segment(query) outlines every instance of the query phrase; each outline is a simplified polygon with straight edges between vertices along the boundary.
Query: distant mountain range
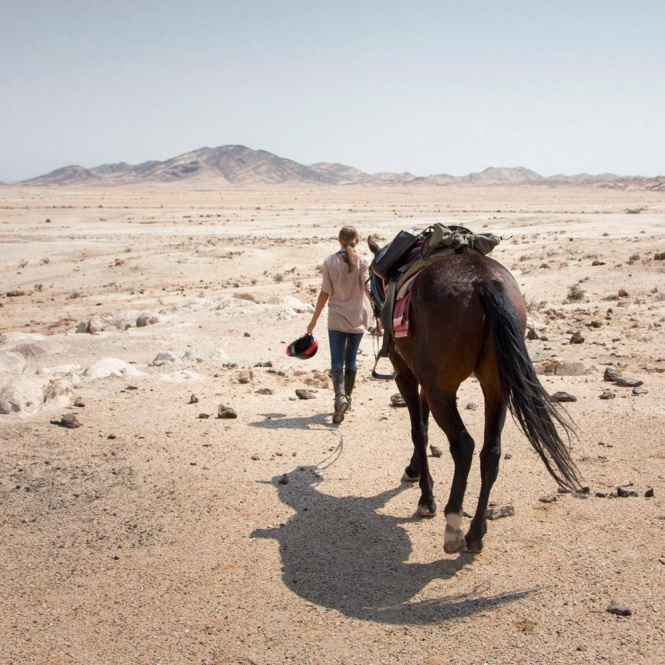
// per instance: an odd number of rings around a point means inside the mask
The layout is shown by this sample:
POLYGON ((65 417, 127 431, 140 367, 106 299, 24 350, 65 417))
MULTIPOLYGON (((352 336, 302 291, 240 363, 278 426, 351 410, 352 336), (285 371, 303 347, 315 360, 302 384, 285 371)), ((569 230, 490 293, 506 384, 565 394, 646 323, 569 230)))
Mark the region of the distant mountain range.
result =
POLYGON ((407 173, 380 173, 370 174, 343 164, 321 162, 309 165, 304 165, 263 150, 254 150, 243 146, 229 145, 213 148, 203 148, 163 161, 149 161, 134 166, 126 163, 106 164, 89 169, 76 165, 63 167, 41 176, 27 180, 21 184, 40 185, 100 184, 125 184, 158 182, 213 181, 220 184, 241 186, 287 184, 324 185, 394 185, 414 186, 433 185, 439 186, 462 185, 503 185, 590 186, 621 189, 647 189, 657 191, 665 191, 665 175, 653 178, 619 176, 612 174, 593 175, 583 174, 571 176, 557 175, 546 178, 527 168, 488 168, 481 172, 459 177, 443 174, 422 177, 407 173))

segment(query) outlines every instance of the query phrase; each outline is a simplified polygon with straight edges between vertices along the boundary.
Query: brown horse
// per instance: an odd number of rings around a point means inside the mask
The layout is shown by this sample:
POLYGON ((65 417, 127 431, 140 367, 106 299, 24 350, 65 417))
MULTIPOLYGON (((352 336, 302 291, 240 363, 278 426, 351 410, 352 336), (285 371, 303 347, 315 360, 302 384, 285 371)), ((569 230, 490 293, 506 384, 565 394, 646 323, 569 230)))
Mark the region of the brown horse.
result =
MULTIPOLYGON (((460 551, 481 552, 486 531, 486 513, 491 489, 497 477, 501 452, 501 434, 508 408, 549 472, 562 487, 576 492, 580 487, 578 471, 555 425, 556 421, 570 439, 572 425, 540 383, 532 366, 524 340, 526 325, 526 307, 517 283, 507 269, 489 257, 472 250, 440 258, 417 274, 412 286, 409 336, 390 340, 389 355, 395 371, 395 380, 409 410, 414 451, 403 480, 419 481, 421 492, 417 511, 422 516, 433 516, 436 510, 427 456, 429 411, 447 436, 454 463, 454 473, 449 498, 445 508, 444 550, 447 554, 460 551), (483 391, 485 406, 484 442, 480 455, 481 488, 477 508, 465 536, 463 530, 463 502, 474 449, 474 441, 465 427, 456 404, 456 394, 460 384, 473 374, 477 378, 483 391)), ((375 255, 381 250, 370 237, 369 246, 375 255)))

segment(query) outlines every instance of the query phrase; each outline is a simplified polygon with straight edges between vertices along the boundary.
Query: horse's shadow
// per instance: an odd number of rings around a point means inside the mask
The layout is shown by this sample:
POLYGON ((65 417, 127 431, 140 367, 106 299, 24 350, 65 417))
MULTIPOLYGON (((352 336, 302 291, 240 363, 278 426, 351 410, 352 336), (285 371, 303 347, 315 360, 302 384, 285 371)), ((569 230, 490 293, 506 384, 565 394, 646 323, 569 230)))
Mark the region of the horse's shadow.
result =
POLYGON ((418 518, 402 519, 376 512, 404 489, 405 484, 372 497, 334 497, 320 492, 317 487, 322 479, 315 467, 302 467, 290 474, 288 485, 274 481, 281 500, 297 512, 286 523, 276 528, 254 530, 252 537, 275 538, 279 544, 282 561, 283 581, 292 591, 307 601, 341 612, 346 616, 392 624, 430 624, 475 614, 516 600, 527 595, 528 591, 488 596, 477 589, 430 600, 411 601, 430 581, 437 579, 450 579, 472 559, 471 555, 463 554, 454 559, 444 559, 424 564, 408 562, 411 546, 407 533, 399 525, 418 518))

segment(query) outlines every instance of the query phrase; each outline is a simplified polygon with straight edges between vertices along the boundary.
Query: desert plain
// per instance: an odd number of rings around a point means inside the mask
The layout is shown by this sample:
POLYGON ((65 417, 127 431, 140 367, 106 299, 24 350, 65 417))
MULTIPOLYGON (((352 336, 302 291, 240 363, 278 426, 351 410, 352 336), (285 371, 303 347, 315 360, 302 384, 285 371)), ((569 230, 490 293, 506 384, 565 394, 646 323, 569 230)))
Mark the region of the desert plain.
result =
MULTIPOLYGON (((470 665, 602 663, 655 665, 665 662, 665 193, 657 191, 547 186, 446 187, 276 186, 233 188, 203 183, 129 186, 0 186, 0 664, 385 664, 470 665), (492 256, 512 270, 524 294, 530 315, 528 348, 545 389, 575 397, 564 405, 578 428, 571 450, 589 491, 584 497, 561 493, 510 417, 505 424, 501 469, 491 497, 500 505, 513 504, 514 515, 490 521, 482 554, 443 554, 443 513, 453 469, 444 435, 432 422, 429 441, 445 453, 430 460, 440 514, 426 521, 415 516, 419 489, 399 480, 411 453, 409 414, 392 403, 395 383, 372 379, 374 339, 365 335, 352 408, 341 425, 331 424, 332 390, 327 374, 329 356, 324 317, 316 330, 320 351, 308 362, 286 357, 286 344, 304 333, 320 284, 320 267, 345 223, 387 241, 400 229, 441 221, 503 236, 492 256), (604 379, 608 367, 622 374, 629 386, 604 379), (218 418, 220 406, 232 409, 237 418, 218 418), (314 399, 300 399, 295 392, 306 389, 314 399)), ((482 394, 472 378, 458 393, 461 413, 477 446, 464 510, 473 513, 479 485, 477 458, 483 431, 482 394)))

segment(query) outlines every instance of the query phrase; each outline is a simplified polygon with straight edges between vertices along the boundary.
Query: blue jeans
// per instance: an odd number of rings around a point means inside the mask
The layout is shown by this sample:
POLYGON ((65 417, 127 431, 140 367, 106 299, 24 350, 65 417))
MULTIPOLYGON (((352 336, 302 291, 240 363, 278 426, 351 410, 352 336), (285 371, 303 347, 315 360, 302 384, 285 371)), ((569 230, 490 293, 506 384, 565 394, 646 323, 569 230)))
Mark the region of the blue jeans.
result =
POLYGON ((333 370, 341 370, 345 368, 348 371, 356 371, 357 367, 357 353, 364 333, 349 333, 333 330, 328 331, 331 359, 331 366, 333 370))

